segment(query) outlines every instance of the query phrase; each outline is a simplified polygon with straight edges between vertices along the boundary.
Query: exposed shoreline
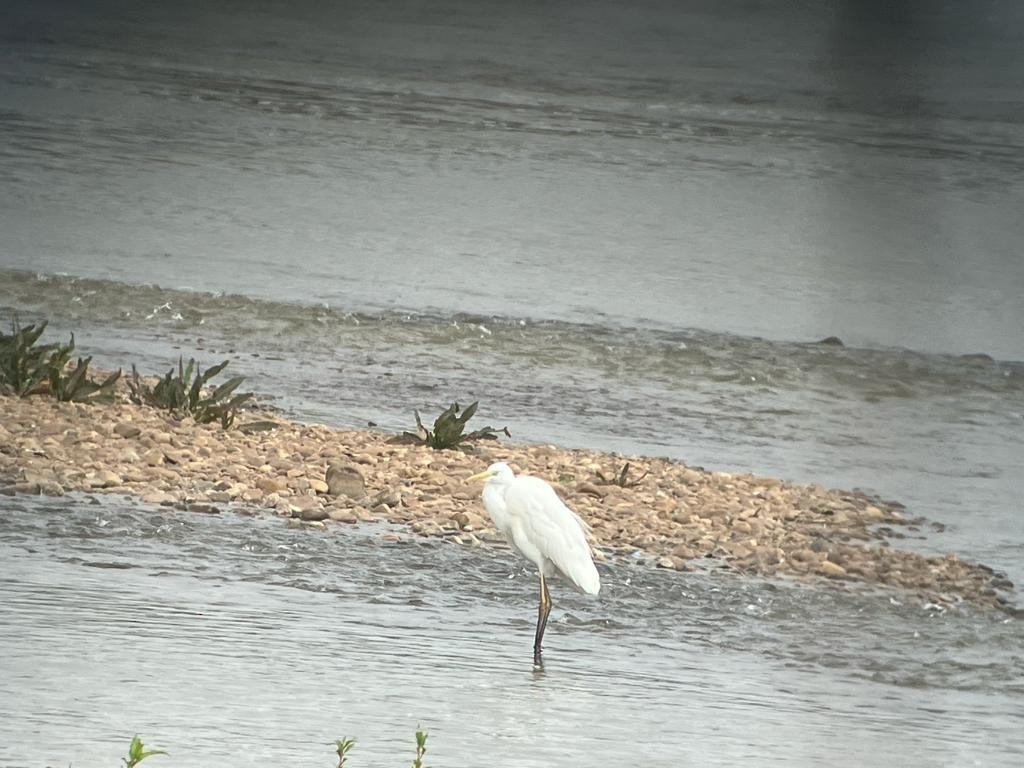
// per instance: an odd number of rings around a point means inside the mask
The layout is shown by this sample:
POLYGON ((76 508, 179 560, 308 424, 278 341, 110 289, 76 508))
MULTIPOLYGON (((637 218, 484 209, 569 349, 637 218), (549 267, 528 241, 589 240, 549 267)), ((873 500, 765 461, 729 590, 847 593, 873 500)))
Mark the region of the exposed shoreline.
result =
POLYGON ((486 441, 471 454, 391 443, 385 433, 302 424, 258 410, 241 415, 234 429, 176 419, 165 411, 129 403, 123 386, 114 405, 61 403, 43 395, 20 398, 0 394, 0 493, 62 494, 72 491, 119 493, 138 497, 142 502, 201 513, 267 511, 309 527, 382 520, 406 525, 416 535, 445 536, 461 544, 481 546, 500 539, 483 511, 479 487, 464 480, 496 459, 509 462, 516 470, 547 478, 592 528, 597 557, 636 553, 657 567, 688 571, 696 558, 711 558, 740 573, 872 584, 904 590, 924 601, 946 606, 960 602, 1012 611, 1014 592, 1006 576, 954 556, 928 557, 896 548, 900 528, 924 522, 908 518, 897 504, 885 503, 858 492, 833 490, 749 475, 702 471, 664 458, 626 458, 602 452, 486 441), (627 488, 601 480, 618 476, 628 460, 627 488))

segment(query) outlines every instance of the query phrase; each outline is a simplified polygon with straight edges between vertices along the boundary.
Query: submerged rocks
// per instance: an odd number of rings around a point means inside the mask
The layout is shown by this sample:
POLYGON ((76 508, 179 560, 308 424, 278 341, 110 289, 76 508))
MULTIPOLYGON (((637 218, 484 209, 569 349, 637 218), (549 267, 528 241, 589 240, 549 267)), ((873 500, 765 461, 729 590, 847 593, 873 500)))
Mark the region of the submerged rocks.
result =
POLYGON ((861 581, 915 591, 934 603, 946 596, 1003 607, 1012 587, 1003 575, 955 557, 929 558, 889 546, 902 535, 899 529, 921 522, 908 519, 895 503, 884 503, 857 492, 832 490, 735 473, 711 473, 662 458, 630 458, 628 469, 623 458, 598 452, 561 450, 552 446, 489 445, 476 455, 389 443, 385 434, 362 431, 344 432, 267 417, 258 423, 268 428, 223 430, 218 426, 177 420, 165 412, 121 402, 108 406, 70 406, 47 399, 0 396, 0 494, 58 494, 71 490, 135 494, 143 503, 213 514, 224 508, 275 513, 306 529, 378 519, 407 524, 416 536, 442 536, 470 547, 505 540, 494 529, 482 506, 480 486, 465 480, 494 460, 508 461, 516 470, 546 478, 592 528, 595 559, 640 552, 639 562, 669 570, 686 571, 694 561, 707 558, 738 572, 820 579, 840 584, 861 581))

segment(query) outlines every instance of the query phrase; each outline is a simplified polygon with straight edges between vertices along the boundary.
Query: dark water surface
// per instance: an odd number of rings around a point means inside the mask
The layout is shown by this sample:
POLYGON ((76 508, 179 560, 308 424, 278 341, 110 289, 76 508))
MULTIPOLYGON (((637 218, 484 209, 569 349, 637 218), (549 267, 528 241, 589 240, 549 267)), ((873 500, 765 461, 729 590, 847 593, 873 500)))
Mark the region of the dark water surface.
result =
MULTIPOLYGON (((342 426, 410 427, 413 407, 434 415, 452 400, 481 400, 480 419, 510 428, 517 439, 681 458, 694 465, 874 491, 937 523, 898 544, 931 552, 956 551, 1024 581, 1024 218, 1024 6, 1014 2, 542 3, 47 2, 0 6, 0 314, 51 319, 51 341, 71 333, 97 364, 164 371, 179 354, 220 362, 296 418, 342 426), (835 334, 847 347, 814 344, 835 334)), ((328 763, 318 744, 353 733, 367 762, 406 750, 417 721, 430 729, 439 764, 575 765, 649 752, 649 764, 1019 765, 1021 651, 1014 622, 932 614, 877 598, 613 569, 597 603, 567 597, 546 676, 533 678, 519 651, 530 632, 533 581, 507 562, 436 545, 381 548, 374 531, 311 536, 244 519, 158 519, 125 505, 3 500, 2 764, 107 763, 134 730, 175 749, 174 764, 328 763)))
POLYGON ((712 573, 678 575, 622 564, 602 567, 603 591, 598 599, 585 599, 557 583, 544 672, 534 673, 531 661, 535 579, 516 559, 438 542, 384 542, 385 527, 333 528, 325 533, 287 529, 280 520, 201 516, 142 508, 121 500, 76 498, 50 500, 6 499, 0 525, 0 764, 9 766, 110 764, 133 732, 173 753, 165 762, 178 766, 330 765, 330 742, 346 734, 360 737, 352 764, 393 764, 409 754, 416 725, 429 731, 431 765, 584 765, 595 760, 663 765, 953 765, 1014 766, 1024 748, 1024 644, 1016 622, 1000 615, 973 616, 900 605, 890 596, 815 590, 712 573))

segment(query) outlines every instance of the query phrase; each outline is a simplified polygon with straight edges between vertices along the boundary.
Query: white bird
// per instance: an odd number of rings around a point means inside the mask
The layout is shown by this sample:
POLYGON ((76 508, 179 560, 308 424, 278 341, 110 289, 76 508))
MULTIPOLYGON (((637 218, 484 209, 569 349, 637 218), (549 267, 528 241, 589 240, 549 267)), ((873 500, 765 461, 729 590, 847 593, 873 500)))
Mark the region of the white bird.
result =
POLYGON ((468 480, 486 480, 482 495, 484 505, 495 526, 522 555, 537 566, 540 578, 540 599, 534 647, 534 664, 541 666, 542 641, 552 603, 545 579, 559 572, 587 594, 596 595, 600 589, 600 579, 592 558, 586 534, 590 530, 586 523, 563 503, 550 484, 539 478, 530 476, 516 476, 506 463, 498 462, 468 480))

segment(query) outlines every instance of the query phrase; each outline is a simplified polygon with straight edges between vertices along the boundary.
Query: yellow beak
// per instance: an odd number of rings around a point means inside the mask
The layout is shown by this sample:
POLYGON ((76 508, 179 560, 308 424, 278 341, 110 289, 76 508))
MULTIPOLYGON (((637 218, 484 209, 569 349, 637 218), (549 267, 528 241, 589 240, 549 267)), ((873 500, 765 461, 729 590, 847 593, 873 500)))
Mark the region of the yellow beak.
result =
POLYGON ((493 475, 489 470, 485 470, 470 477, 466 480, 470 482, 477 481, 481 481, 489 479, 493 475))

